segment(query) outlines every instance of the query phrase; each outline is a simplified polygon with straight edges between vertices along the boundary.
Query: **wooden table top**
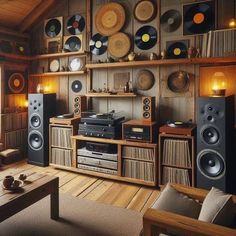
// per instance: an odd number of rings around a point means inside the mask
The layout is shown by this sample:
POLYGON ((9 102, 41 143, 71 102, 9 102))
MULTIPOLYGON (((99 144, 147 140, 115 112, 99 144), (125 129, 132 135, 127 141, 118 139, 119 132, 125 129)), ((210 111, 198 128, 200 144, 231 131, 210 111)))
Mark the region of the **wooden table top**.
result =
MULTIPOLYGON (((37 188, 41 186, 46 185, 50 182, 54 180, 59 177, 45 175, 47 174, 39 174, 35 172, 26 173, 27 177, 27 178, 24 182, 22 188, 18 188, 20 189, 16 191, 5 190, 3 187, 2 182, 5 176, 0 176, 0 208, 7 203, 23 196, 29 193, 37 188)), ((15 179, 19 179, 18 178, 20 174, 16 174, 18 175, 13 175, 15 179)))

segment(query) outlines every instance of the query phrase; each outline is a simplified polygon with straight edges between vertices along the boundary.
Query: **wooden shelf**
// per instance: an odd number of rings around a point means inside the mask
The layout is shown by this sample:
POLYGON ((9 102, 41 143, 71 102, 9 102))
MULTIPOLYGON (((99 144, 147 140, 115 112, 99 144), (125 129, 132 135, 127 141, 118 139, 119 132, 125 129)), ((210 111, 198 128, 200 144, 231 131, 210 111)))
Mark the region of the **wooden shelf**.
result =
POLYGON ((51 145, 52 148, 65 149, 70 150, 74 150, 72 148, 59 146, 53 145, 51 145))
POLYGON ((87 51, 86 53, 86 51, 81 51, 83 52, 68 52, 58 53, 46 54, 36 55, 31 57, 31 60, 36 60, 45 59, 58 57, 62 57, 77 56, 86 56, 87 51))
POLYGON ((29 61, 31 60, 31 57, 30 56, 20 55, 15 54, 5 53, 0 52, 0 56, 3 57, 10 59, 20 60, 29 61))
POLYGON ((121 97, 136 97, 137 95, 138 94, 130 93, 115 94, 105 93, 88 93, 84 95, 87 97, 110 97, 108 98, 112 97, 116 98, 121 97))
POLYGON ((186 169, 191 170, 194 168, 190 167, 176 165, 172 165, 163 163, 161 165, 163 166, 175 168, 186 169))
POLYGON ((216 57, 214 58, 210 57, 212 58, 202 58, 182 59, 174 59, 154 60, 150 60, 126 62, 103 63, 86 64, 86 68, 89 69, 94 69, 115 68, 121 68, 134 67, 138 67, 142 66, 145 67, 149 67, 159 65, 168 65, 189 64, 218 64, 231 63, 235 63, 236 61, 236 57, 216 57))
POLYGON ((69 72, 65 71, 67 72, 50 72, 35 74, 31 74, 28 76, 35 77, 41 77, 56 76, 61 76, 76 75, 82 75, 86 73, 86 71, 79 71, 73 72, 69 72))

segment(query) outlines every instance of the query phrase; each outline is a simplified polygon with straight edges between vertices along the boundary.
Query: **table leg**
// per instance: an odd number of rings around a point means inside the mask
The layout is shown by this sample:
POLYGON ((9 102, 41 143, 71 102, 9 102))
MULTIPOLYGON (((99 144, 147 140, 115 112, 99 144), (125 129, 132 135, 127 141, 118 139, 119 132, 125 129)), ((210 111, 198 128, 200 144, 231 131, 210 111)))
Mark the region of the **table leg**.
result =
POLYGON ((59 177, 54 185, 53 183, 53 188, 50 196, 51 200, 51 219, 57 220, 59 217, 59 177))

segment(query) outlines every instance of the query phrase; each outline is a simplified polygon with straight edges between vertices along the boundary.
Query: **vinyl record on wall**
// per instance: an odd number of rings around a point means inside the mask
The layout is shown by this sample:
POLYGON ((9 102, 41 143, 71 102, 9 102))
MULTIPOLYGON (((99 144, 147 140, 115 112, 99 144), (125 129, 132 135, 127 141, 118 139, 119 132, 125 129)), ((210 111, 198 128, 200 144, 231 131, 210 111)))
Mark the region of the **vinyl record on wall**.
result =
POLYGON ((138 48, 143 50, 147 50, 152 48, 156 44, 157 40, 157 32, 155 28, 151 26, 144 26, 140 28, 139 28, 136 33, 135 36, 135 43, 138 48))
POLYGON ((190 78, 188 73, 184 71, 177 71, 172 73, 168 76, 167 85, 167 86, 172 92, 177 93, 182 93, 187 91, 189 87, 190 82, 190 78))
POLYGON ((161 28, 166 32, 172 32, 178 29, 180 26, 182 22, 182 17, 180 12, 176 10, 172 9, 167 11, 161 16, 160 22, 161 24, 161 28))
POLYGON ((11 71, 6 71, 6 75, 7 81, 5 84, 5 90, 6 94, 18 94, 25 93, 26 91, 27 86, 27 82, 25 76, 25 74, 21 72, 11 71))
POLYGON ((174 59, 187 58, 188 52, 188 47, 189 41, 187 40, 183 40, 181 41, 168 41, 166 44, 166 55, 167 59, 174 59))
POLYGON ((77 93, 81 91, 82 89, 82 83, 78 80, 74 80, 71 85, 71 88, 74 93, 77 93))
POLYGON ((65 37, 64 40, 64 50, 67 52, 71 52, 80 51, 82 47, 82 42, 81 37, 73 36, 69 36, 71 37, 65 37))
POLYGON ((206 33, 210 31, 215 29, 215 1, 213 0, 211 1, 206 1, 197 3, 189 4, 183 6, 183 34, 185 35, 200 34, 206 33))
POLYGON ((62 31, 62 19, 63 18, 60 17, 56 18, 50 19, 45 22, 45 26, 44 31, 45 29, 45 34, 46 36, 51 38, 61 35, 62 31))
POLYGON ((75 35, 79 34, 84 30, 85 26, 85 20, 83 16, 76 14, 78 15, 73 15, 72 17, 68 19, 67 24, 67 29, 70 34, 75 35))
POLYGON ((156 7, 153 1, 147 0, 141 0, 135 5, 134 10, 134 16, 136 20, 142 23, 146 23, 149 22, 155 18, 156 14, 156 7))
POLYGON ((91 50, 92 54, 97 55, 101 55, 106 52, 108 43, 108 37, 106 36, 102 36, 102 35, 98 33, 94 35, 93 35, 90 41, 90 52, 91 50))

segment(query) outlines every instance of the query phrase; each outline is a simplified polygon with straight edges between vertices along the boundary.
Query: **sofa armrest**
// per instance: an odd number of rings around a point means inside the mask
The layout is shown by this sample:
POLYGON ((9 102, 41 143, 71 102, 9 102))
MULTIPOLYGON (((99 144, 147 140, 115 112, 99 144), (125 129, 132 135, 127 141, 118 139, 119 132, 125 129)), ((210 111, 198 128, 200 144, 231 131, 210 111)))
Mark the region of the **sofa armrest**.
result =
POLYGON ((143 218, 144 236, 152 236, 152 226, 155 226, 155 230, 161 233, 168 233, 168 230, 178 232, 182 235, 201 236, 210 236, 214 235, 221 236, 231 235, 232 236, 236 236, 236 230, 218 225, 201 221, 169 212, 161 211, 150 208, 145 212, 143 218))

